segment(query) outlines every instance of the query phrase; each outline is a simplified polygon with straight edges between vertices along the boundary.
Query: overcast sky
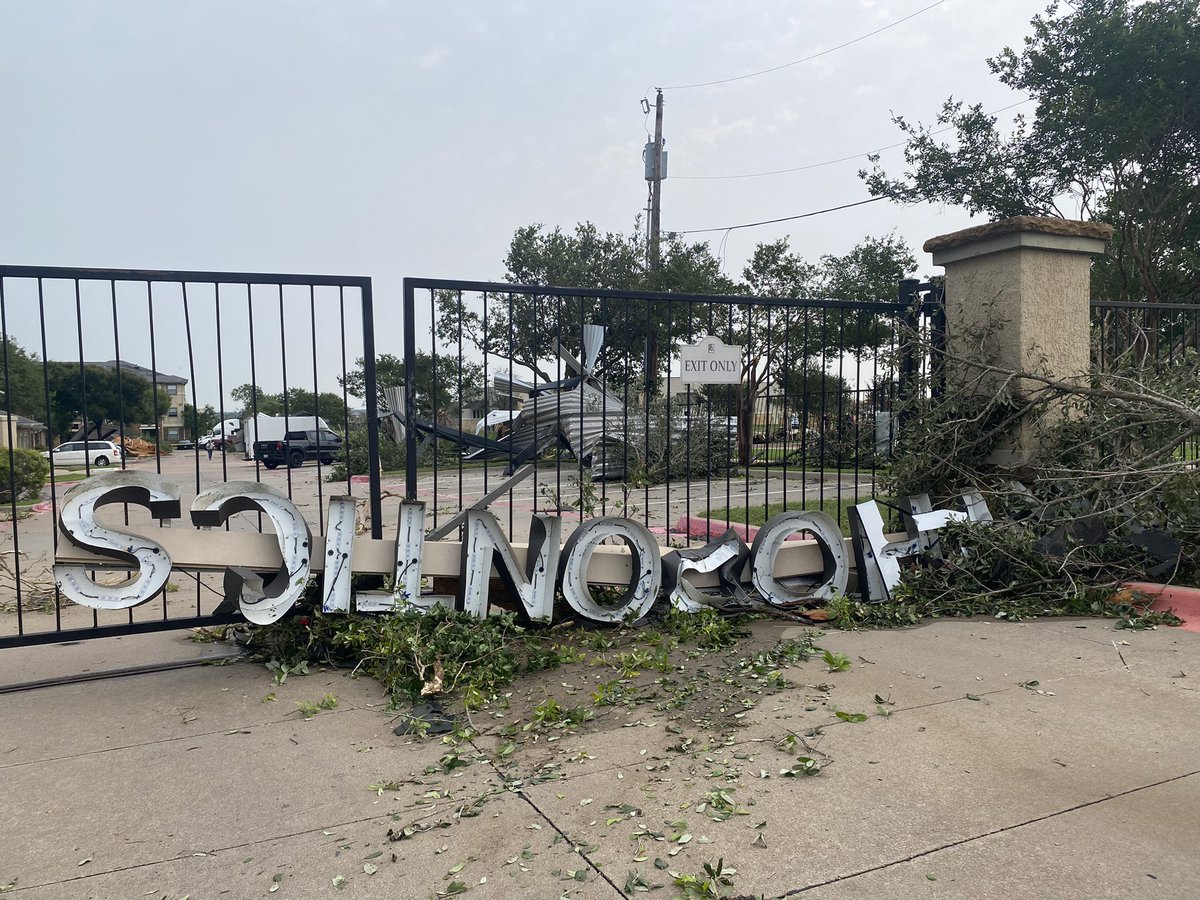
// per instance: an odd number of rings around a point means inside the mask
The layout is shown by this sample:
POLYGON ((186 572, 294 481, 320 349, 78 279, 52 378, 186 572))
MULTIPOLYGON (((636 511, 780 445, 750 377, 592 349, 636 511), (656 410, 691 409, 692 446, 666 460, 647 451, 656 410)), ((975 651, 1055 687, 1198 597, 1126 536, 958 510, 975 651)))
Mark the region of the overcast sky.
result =
MULTIPOLYGON (((499 280, 513 229, 532 222, 569 227, 588 219, 604 230, 630 231, 647 200, 641 152, 654 118, 643 116, 640 101, 665 86, 668 175, 663 197, 663 231, 720 227, 786 216, 867 199, 855 160, 772 177, 700 179, 799 167, 873 150, 901 139, 890 113, 930 122, 948 95, 996 109, 1020 100, 991 76, 985 58, 1021 41, 1046 0, 950 0, 853 45, 765 75, 707 87, 673 88, 777 67, 859 37, 929 7, 933 0, 731 0, 696 2, 332 2, 0 1, 0 261, 21 264, 355 274, 374 278, 379 352, 400 352, 399 286, 404 275, 499 280)), ((737 277, 756 243, 786 235, 805 258, 844 252, 865 236, 897 231, 917 252, 923 275, 936 272, 919 247, 926 238, 973 224, 960 210, 880 203, 790 223, 733 231, 721 249, 727 273, 737 277)), ((175 298, 164 294, 156 325, 159 370, 188 374, 175 298)), ((121 356, 150 365, 144 300, 120 296, 121 356)), ((84 330, 87 358, 111 357, 112 309, 100 300, 88 300, 84 330)), ((74 308, 62 298, 51 301, 50 357, 74 357, 74 308)), ((196 322, 198 402, 218 402, 209 326, 196 322)), ((27 293, 9 297, 9 330, 33 351, 41 337, 27 293)), ((225 388, 250 379, 235 322, 223 320, 225 388)), ((260 347, 258 380, 270 389, 279 385, 271 360, 260 347)), ((294 336, 298 348, 310 343, 306 309, 294 336)), ((321 353, 337 317, 318 319, 321 353)), ((894 168, 903 163, 899 149, 882 157, 894 168)), ((703 236, 718 250, 723 234, 703 236)))

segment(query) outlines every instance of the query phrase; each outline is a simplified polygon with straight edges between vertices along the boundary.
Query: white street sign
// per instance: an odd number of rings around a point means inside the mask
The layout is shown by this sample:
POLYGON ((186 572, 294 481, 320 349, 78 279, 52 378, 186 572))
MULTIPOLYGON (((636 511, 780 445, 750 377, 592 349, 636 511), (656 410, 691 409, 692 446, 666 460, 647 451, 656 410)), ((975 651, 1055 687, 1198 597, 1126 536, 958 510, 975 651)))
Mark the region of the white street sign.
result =
POLYGON ((680 348, 681 380, 686 384, 736 384, 741 381, 742 369, 742 347, 724 344, 718 337, 705 337, 694 343, 680 348))

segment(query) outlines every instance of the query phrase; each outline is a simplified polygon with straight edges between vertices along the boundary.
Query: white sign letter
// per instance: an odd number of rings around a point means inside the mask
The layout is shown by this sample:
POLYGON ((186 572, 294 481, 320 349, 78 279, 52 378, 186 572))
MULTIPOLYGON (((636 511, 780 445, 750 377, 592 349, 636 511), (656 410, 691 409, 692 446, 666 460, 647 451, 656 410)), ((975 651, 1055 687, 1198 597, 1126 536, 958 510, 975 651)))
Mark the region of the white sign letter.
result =
POLYGON ((152 539, 104 526, 96 518, 96 509, 101 506, 127 502, 148 508, 155 519, 171 519, 180 517, 180 487, 160 476, 126 471, 115 471, 95 475, 69 489, 59 514, 59 529, 75 546, 137 565, 139 575, 131 581, 115 585, 98 585, 87 575, 85 565, 55 563, 53 569, 58 588, 73 602, 96 609, 121 609, 134 607, 151 599, 166 583, 171 570, 171 560, 165 549, 152 539))
POLYGON ((829 516, 820 512, 787 511, 776 515, 769 519, 755 537, 751 552, 751 573, 754 586, 763 598, 773 605, 783 607, 812 600, 828 601, 838 594, 844 594, 848 583, 849 564, 841 532, 836 522, 829 516), (822 555, 823 569, 819 583, 806 592, 798 593, 783 584, 774 574, 775 558, 781 546, 788 537, 800 531, 812 533, 822 555))
POLYGON ((573 532, 567 540, 560 565, 560 579, 562 592, 569 605, 579 613, 596 621, 614 623, 640 618, 647 613, 655 601, 661 585, 662 573, 657 542, 645 526, 633 520, 614 516, 605 516, 587 521, 573 532), (589 562, 596 548, 605 540, 614 537, 624 540, 630 550, 632 577, 622 597, 612 605, 601 605, 595 601, 588 587, 587 572, 589 562))
POLYGON ((260 511, 269 517, 276 531, 282 562, 276 575, 265 582, 258 573, 239 567, 226 567, 224 583, 226 599, 238 599, 241 613, 254 624, 269 624, 279 619, 303 593, 309 577, 311 537, 307 523, 294 505, 281 493, 263 484, 245 481, 233 481, 212 487, 199 494, 191 505, 191 519, 196 526, 217 527, 236 512, 260 511))
POLYGON ((525 573, 521 572, 512 548, 494 515, 486 510, 468 509, 466 516, 466 528, 461 559, 459 586, 459 608, 482 618, 487 614, 489 581, 494 559, 499 575, 510 595, 520 599, 523 611, 531 621, 550 622, 553 614, 554 579, 560 553, 561 518, 556 516, 532 516, 525 573))

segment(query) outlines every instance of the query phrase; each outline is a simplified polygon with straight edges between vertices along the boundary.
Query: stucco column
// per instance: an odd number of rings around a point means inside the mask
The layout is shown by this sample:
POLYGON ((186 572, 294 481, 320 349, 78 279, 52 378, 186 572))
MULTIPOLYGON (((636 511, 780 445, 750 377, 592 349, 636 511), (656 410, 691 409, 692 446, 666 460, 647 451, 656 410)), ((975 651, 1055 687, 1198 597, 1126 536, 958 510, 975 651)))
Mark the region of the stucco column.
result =
MULTIPOLYGON (((953 357, 980 359, 1003 369, 1038 373, 1066 379, 1088 373, 1090 366, 1090 257, 1103 252, 1113 232, 1109 225, 1042 217, 1017 217, 931 238, 923 249, 933 255, 934 265, 944 266, 947 327, 947 352, 953 357)), ((1037 438, 1026 422, 1014 430, 1012 442, 993 456, 996 463, 1020 463, 1035 455, 1037 438)), ((951 360, 946 369, 952 383, 971 374, 951 360)))

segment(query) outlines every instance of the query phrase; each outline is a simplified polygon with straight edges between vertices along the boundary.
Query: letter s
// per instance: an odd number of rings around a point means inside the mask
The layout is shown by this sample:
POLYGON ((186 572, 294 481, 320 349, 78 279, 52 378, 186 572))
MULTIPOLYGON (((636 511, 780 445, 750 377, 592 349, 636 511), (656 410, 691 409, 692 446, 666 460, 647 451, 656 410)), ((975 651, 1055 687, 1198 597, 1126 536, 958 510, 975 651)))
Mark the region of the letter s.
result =
POLYGON ((159 475, 126 471, 115 471, 95 475, 69 489, 65 496, 58 523, 60 530, 71 543, 79 548, 138 565, 138 575, 132 580, 118 585, 98 584, 87 575, 87 565, 55 563, 52 570, 58 587, 72 602, 95 609, 121 609, 134 607, 148 601, 164 587, 171 571, 171 560, 165 548, 149 538, 102 525, 95 516, 98 507, 119 503, 131 503, 148 508, 154 519, 171 519, 180 517, 180 491, 178 486, 159 475))

